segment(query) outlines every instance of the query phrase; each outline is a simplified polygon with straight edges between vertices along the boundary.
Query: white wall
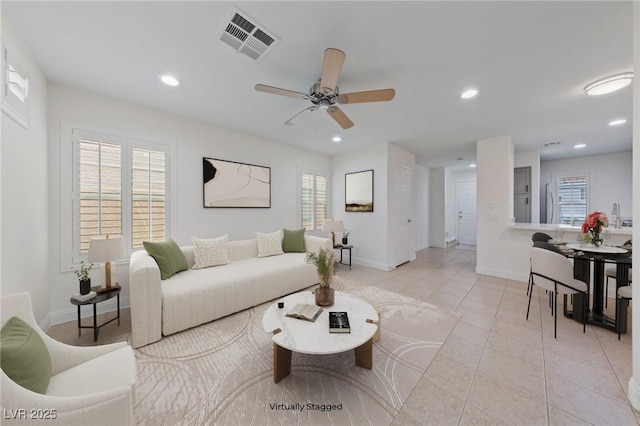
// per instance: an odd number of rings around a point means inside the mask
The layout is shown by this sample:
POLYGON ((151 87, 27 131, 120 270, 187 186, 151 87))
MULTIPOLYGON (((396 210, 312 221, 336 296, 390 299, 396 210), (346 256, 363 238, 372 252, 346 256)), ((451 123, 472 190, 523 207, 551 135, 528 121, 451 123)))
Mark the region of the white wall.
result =
POLYGON ((516 279, 521 278, 520 271, 528 271, 528 252, 523 256, 519 243, 511 240, 508 236, 508 226, 513 213, 513 180, 514 150, 510 135, 477 141, 477 263, 476 272, 483 274, 516 279))
POLYGON ((442 248, 446 247, 445 237, 446 229, 446 217, 445 213, 446 199, 446 175, 444 167, 430 168, 429 189, 429 243, 430 247, 435 247, 442 248))
MULTIPOLYGON (((167 143, 172 146, 173 189, 171 194, 172 212, 171 236, 180 245, 189 245, 191 237, 211 237, 227 234, 231 240, 253 238, 256 231, 269 232, 286 227, 291 229, 300 227, 298 215, 298 169, 310 169, 330 173, 330 157, 261 138, 170 115, 99 95, 58 85, 52 83, 49 87, 50 179, 51 209, 50 236, 53 253, 60 253, 60 196, 61 192, 60 173, 61 155, 68 155, 61 152, 62 124, 71 122, 101 129, 108 129, 119 135, 167 143), (271 209, 215 209, 202 207, 202 160, 205 156, 271 167, 271 209)), ((61 272, 65 263, 53 258, 49 282, 52 288, 51 309, 55 323, 68 320, 74 311, 69 303, 70 294, 77 291, 77 280, 71 272, 61 272)), ((124 263, 117 266, 118 281, 123 285, 123 306, 128 304, 128 265, 124 263)), ((105 309, 111 308, 106 304, 102 304, 105 309)))
POLYGON ((565 172, 589 172, 591 177, 591 192, 592 198, 588 207, 588 211, 600 210, 610 215, 614 201, 620 202, 623 219, 630 219, 632 215, 632 189, 633 157, 631 151, 601 155, 587 156, 561 160, 547 161, 541 161, 540 166, 541 183, 553 183, 553 176, 558 173, 565 172))
POLYGON ((415 247, 416 250, 421 250, 429 247, 429 181, 430 173, 428 168, 416 163, 414 182, 414 193, 416 208, 416 212, 414 221, 415 247))
POLYGON ((392 268, 388 261, 389 257, 387 220, 388 214, 387 205, 388 143, 379 143, 371 146, 356 149, 340 154, 332 156, 332 208, 330 216, 335 219, 343 219, 345 228, 350 229, 349 243, 354 246, 352 253, 354 262, 363 265, 383 270, 387 270, 392 268), (370 169, 374 169, 374 211, 370 213, 356 212, 345 212, 345 174, 370 169))
POLYGON ((26 62, 29 68, 30 99, 29 125, 27 130, 3 112, 1 116, 1 207, 1 268, 0 279, 2 295, 24 291, 28 291, 31 295, 35 318, 43 328, 47 329, 49 321, 49 300, 53 287, 49 272, 48 215, 51 196, 49 189, 47 147, 47 86, 44 76, 32 57, 7 20, 2 15, 2 40, 11 43, 26 62))

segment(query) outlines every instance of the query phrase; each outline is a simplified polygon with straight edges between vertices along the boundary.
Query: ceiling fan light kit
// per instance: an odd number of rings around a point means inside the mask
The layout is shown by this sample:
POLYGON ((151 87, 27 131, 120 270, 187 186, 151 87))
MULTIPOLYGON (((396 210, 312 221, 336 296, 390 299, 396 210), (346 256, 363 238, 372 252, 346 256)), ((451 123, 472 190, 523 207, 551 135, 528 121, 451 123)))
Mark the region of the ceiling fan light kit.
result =
POLYGON ((587 95, 595 96, 614 92, 628 86, 632 82, 633 76, 632 71, 623 73, 603 78, 596 81, 585 86, 584 90, 587 95))
POLYGON ((386 89, 340 94, 337 83, 346 58, 345 53, 339 49, 327 48, 324 54, 321 77, 310 89, 308 94, 261 84, 255 84, 255 90, 267 93, 274 94, 308 100, 313 104, 300 112, 284 123, 291 126, 307 113, 314 112, 319 109, 325 110, 344 130, 350 128, 355 125, 342 110, 336 104, 348 104, 390 101, 395 97, 395 89, 386 89))

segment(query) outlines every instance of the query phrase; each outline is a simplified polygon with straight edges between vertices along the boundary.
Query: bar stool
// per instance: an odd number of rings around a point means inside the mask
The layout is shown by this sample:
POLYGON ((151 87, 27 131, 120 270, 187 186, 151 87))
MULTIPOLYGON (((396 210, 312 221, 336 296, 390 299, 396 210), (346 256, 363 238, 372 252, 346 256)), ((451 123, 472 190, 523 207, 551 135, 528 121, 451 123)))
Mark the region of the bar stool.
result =
MULTIPOLYGON (((608 305, 608 290, 610 277, 615 279, 617 275, 616 267, 614 265, 613 267, 609 267, 605 269, 605 275, 606 279, 605 286, 605 309, 608 305)), ((626 245, 630 245, 632 244, 632 240, 628 240, 624 243, 625 247, 626 245)), ((631 271, 629 271, 629 277, 632 277, 631 276, 631 271)), ((631 278, 629 278, 629 283, 631 282, 631 278)))
MULTIPOLYGON (((618 332, 618 340, 620 340, 621 334, 620 326, 620 322, 622 318, 622 308, 621 304, 626 303, 628 307, 629 302, 632 298, 632 286, 630 285, 618 287, 616 301, 616 319, 615 317, 616 324, 616 328, 618 332)), ((626 315, 626 309, 625 312, 626 315)))

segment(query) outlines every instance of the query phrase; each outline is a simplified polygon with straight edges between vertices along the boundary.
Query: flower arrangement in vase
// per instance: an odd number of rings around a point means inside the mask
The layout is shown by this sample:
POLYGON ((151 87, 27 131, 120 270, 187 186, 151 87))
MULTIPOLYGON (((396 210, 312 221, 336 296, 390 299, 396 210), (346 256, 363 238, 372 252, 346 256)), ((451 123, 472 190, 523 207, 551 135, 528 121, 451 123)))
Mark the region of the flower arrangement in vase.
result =
POLYGON ((350 231, 346 230, 345 229, 342 233, 342 243, 343 245, 347 245, 348 243, 348 237, 350 233, 350 231))
POLYGON ((315 265, 319 280, 319 286, 315 293, 315 303, 319 306, 331 306, 334 302, 334 289, 330 286, 337 269, 337 264, 333 250, 321 248, 318 252, 308 252, 305 257, 305 261, 306 263, 315 265))
POLYGON ((583 241, 588 244, 590 243, 596 246, 600 246, 603 241, 600 235, 603 231, 604 228, 609 226, 608 218, 606 214, 598 211, 594 211, 587 216, 583 222, 581 230, 583 234, 583 241))

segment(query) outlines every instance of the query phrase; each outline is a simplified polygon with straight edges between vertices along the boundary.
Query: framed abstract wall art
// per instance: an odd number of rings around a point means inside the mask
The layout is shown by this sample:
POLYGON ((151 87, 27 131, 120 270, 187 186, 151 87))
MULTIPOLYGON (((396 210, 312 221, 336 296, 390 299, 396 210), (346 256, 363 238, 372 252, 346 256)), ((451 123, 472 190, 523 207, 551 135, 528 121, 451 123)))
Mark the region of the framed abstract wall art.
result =
POLYGON ((373 212, 374 206, 373 189, 374 177, 374 170, 367 170, 359 172, 349 173, 345 175, 345 212, 373 212))
POLYGON ((208 208, 271 208, 270 177, 271 167, 260 166, 230 161, 203 157, 203 207, 208 208))

